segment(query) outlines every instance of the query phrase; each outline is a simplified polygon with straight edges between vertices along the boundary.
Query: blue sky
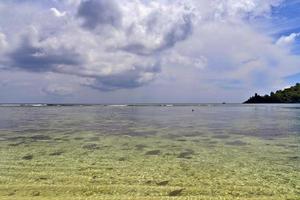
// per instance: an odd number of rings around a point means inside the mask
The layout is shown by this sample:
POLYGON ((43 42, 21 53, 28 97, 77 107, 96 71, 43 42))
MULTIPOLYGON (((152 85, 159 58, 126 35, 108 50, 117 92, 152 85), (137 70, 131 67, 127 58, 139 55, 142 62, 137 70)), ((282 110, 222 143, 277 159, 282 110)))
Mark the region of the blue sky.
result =
MULTIPOLYGON (((298 0, 289 0, 284 3, 280 6, 273 9, 272 16, 272 21, 275 31, 277 27, 277 32, 275 32, 274 37, 279 37, 282 35, 289 35, 292 33, 299 33, 300 31, 300 22, 299 24, 300 18, 300 1, 298 0)), ((300 54, 300 40, 296 38, 295 44, 294 42, 293 52, 300 54)))
MULTIPOLYGON (((300 0, 289 0, 291 1, 286 1, 280 6, 274 8, 272 12, 272 15, 271 22, 274 28, 275 32, 273 33, 273 37, 275 38, 279 38, 283 35, 289 35, 293 33, 299 33, 300 31, 300 0)), ((300 73, 296 73, 296 74, 285 77, 285 81, 286 81, 288 85, 292 85, 298 82, 300 82, 300 73)), ((300 39, 296 38, 291 49, 292 53, 297 54, 295 55, 300 55, 300 39)))
POLYGON ((0 102, 87 103, 141 103, 164 102, 242 102, 256 92, 263 94, 292 85, 300 81, 300 0, 184 0, 64 0, 14 0, 0 2, 0 102))
MULTIPOLYGON (((277 38, 281 37, 283 35, 289 35, 293 33, 299 33, 300 31, 300 0, 288 0, 290 1, 285 1, 282 5, 273 9, 272 16, 272 23, 274 27, 275 31, 277 26, 277 32, 274 33, 274 37, 277 38)), ((296 73, 296 74, 285 77, 285 81, 286 80, 288 84, 292 85, 298 82, 300 82, 300 73, 296 73)), ((293 44, 292 48, 292 52, 295 54, 300 55, 300 38, 296 38, 293 44)))

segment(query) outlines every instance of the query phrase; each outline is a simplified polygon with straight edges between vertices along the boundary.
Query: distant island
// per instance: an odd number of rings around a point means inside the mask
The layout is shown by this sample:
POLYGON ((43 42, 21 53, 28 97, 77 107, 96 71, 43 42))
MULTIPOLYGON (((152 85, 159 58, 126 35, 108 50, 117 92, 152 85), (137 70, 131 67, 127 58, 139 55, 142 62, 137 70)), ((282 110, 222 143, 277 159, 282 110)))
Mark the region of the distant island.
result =
POLYGON ((261 96, 257 94, 256 94, 244 103, 246 104, 265 103, 300 103, 300 83, 297 83, 296 85, 286 89, 282 90, 278 90, 276 93, 272 92, 268 95, 261 96))

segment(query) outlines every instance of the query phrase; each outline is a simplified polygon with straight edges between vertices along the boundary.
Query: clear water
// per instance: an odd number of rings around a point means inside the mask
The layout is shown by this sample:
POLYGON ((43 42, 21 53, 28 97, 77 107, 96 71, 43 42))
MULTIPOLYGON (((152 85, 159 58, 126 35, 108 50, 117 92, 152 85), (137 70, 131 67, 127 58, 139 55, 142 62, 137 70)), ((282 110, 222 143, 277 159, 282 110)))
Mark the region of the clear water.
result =
POLYGON ((0 107, 0 197, 19 199, 38 197, 42 199, 90 198, 95 199, 158 199, 171 198, 186 199, 192 197, 199 199, 300 199, 300 157, 299 153, 300 131, 300 105, 275 105, 203 104, 166 107, 150 105, 144 106, 97 106, 43 107, 0 107))
POLYGON ((155 106, 126 107, 120 106, 95 106, 61 107, 0 107, 0 130, 15 131, 20 132, 29 130, 55 132, 58 130, 83 131, 97 131, 109 134, 125 134, 129 131, 150 127, 155 128, 159 135, 164 135, 158 131, 163 128, 165 134, 174 134, 175 131, 180 135, 189 134, 196 131, 200 134, 210 132, 213 134, 223 133, 247 135, 261 137, 272 137, 293 135, 297 135, 300 131, 300 105, 245 105, 233 104, 229 105, 207 104, 208 105, 167 107, 155 106))

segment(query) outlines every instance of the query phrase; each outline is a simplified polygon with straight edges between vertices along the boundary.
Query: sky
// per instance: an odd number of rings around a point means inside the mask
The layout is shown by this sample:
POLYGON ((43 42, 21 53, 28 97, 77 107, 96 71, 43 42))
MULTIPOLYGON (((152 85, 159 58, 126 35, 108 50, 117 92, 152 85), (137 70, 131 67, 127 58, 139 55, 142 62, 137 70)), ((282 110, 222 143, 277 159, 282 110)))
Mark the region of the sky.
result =
POLYGON ((1 0, 0 5, 0 103, 168 103, 216 103, 220 102, 237 103, 242 102, 255 93, 264 94, 293 85, 300 81, 300 0, 1 0))

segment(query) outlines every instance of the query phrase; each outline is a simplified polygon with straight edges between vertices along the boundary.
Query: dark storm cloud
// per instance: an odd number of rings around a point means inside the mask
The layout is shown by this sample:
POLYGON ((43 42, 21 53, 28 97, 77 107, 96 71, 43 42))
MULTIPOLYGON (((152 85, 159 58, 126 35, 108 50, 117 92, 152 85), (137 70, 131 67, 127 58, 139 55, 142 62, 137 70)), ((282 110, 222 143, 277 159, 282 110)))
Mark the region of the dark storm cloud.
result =
POLYGON ((9 62, 10 66, 28 71, 36 72, 40 72, 55 71, 58 66, 63 65, 74 66, 82 64, 82 59, 79 54, 75 53, 73 50, 62 47, 55 49, 45 48, 41 46, 32 44, 28 39, 24 39, 18 47, 8 54, 9 62))
POLYGON ((83 26, 86 28, 90 29, 94 29, 99 25, 111 25, 116 27, 120 26, 121 22, 122 15, 117 4, 112 0, 90 0, 86 1, 83 1, 79 6, 77 16, 82 19, 83 19, 83 26))
MULTIPOLYGON (((164 34, 163 39, 163 40, 160 45, 153 48, 149 47, 146 46, 141 43, 135 43, 126 45, 123 49, 125 51, 139 55, 149 55, 174 47, 176 43, 186 40, 192 33, 193 29, 193 25, 191 20, 189 16, 184 16, 182 22, 175 23, 171 29, 164 34)), ((155 29, 152 27, 157 25, 154 23, 148 23, 148 30, 150 30, 155 29)))

